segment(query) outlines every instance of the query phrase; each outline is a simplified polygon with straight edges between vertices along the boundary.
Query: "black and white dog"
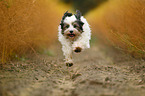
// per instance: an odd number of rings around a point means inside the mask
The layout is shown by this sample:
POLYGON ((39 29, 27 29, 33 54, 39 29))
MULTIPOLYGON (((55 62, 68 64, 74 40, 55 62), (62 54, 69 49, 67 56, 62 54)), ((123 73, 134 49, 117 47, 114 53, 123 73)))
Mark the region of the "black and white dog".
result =
POLYGON ((65 61, 66 65, 67 66, 71 67, 73 65, 72 54, 73 51, 77 53, 78 53, 85 49, 90 48, 91 31, 88 23, 84 17, 82 16, 80 11, 78 9, 76 12, 77 14, 68 13, 68 11, 64 13, 64 16, 63 16, 60 24, 58 28, 58 38, 62 45, 62 50, 65 57, 65 61))

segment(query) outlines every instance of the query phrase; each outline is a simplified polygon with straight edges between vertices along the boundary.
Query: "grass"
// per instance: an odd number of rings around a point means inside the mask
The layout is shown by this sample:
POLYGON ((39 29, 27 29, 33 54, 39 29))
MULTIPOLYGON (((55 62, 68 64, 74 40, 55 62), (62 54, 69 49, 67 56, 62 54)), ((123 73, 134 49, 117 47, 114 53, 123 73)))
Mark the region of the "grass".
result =
POLYGON ((24 55, 28 53, 37 53, 37 50, 41 50, 41 49, 43 45, 43 49, 45 48, 49 48, 49 45, 53 43, 57 38, 57 26, 58 26, 62 16, 62 13, 66 12, 65 11, 65 7, 62 6, 57 4, 55 0, 55 2, 52 0, 0 0, 0 42, 0 63, 4 63, 10 60, 11 60, 14 55, 14 54, 19 57, 24 57, 21 55, 24 55))
POLYGON ((92 27, 93 33, 97 35, 98 38, 108 44, 118 48, 125 51, 126 52, 137 58, 145 58, 145 32, 145 22, 145 5, 144 0, 111 0, 107 2, 99 8, 97 8, 91 12, 87 15, 87 18, 90 23, 90 24, 92 27))

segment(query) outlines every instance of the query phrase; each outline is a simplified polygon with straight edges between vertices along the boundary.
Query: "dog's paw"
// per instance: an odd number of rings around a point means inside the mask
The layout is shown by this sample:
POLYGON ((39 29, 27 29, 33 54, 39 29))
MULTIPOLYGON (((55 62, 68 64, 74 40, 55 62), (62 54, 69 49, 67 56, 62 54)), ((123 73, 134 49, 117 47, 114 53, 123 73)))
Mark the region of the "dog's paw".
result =
POLYGON ((66 66, 70 67, 73 66, 73 63, 66 63, 66 66))
POLYGON ((74 52, 78 53, 82 51, 82 48, 80 47, 76 47, 74 51, 74 52))

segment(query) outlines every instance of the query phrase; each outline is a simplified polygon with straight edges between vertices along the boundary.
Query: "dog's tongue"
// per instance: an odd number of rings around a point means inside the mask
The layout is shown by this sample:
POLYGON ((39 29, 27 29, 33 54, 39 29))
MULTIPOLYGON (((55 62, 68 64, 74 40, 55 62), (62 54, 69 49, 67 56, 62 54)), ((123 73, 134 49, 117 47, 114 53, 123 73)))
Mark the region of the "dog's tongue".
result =
POLYGON ((75 34, 70 34, 70 37, 73 37, 74 35, 75 34))
POLYGON ((68 35, 71 37, 72 37, 76 36, 73 34, 68 35))

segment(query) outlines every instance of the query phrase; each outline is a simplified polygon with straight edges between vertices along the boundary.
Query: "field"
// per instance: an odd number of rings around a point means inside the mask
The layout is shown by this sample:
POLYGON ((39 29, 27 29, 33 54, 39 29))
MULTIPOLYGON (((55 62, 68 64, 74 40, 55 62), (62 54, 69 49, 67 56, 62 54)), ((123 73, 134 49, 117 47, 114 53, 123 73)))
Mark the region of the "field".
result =
POLYGON ((63 54, 61 50, 61 46, 57 39, 57 29, 64 12, 67 10, 71 11, 70 5, 65 5, 57 0, 0 0, 0 60, 0 96, 144 96, 145 92, 145 32, 145 0, 110 0, 91 11, 84 16, 88 21, 92 30, 91 48, 84 51, 80 53, 73 53, 74 65, 68 68, 64 62, 64 58, 63 54))
POLYGON ((101 42, 102 41, 109 45, 113 46, 131 55, 136 58, 145 58, 145 26, 145 7, 144 9, 145 4, 145 0, 111 0, 107 2, 99 8, 97 8, 89 13, 87 17, 92 27, 93 32, 97 35, 98 39, 99 37, 101 42))
POLYGON ((4 0, 0 1, 0 23, 1 21, 0 28, 0 62, 5 63, 6 61, 10 61, 13 59, 18 59, 29 56, 25 54, 32 54, 30 53, 36 54, 36 51, 42 51, 45 49, 49 47, 49 45, 53 43, 53 41, 55 41, 57 37, 57 26, 58 26, 63 13, 65 12, 64 7, 61 6, 54 2, 46 0, 42 1, 36 0, 22 0, 24 1, 16 0, 15 1, 9 0, 4 0))

